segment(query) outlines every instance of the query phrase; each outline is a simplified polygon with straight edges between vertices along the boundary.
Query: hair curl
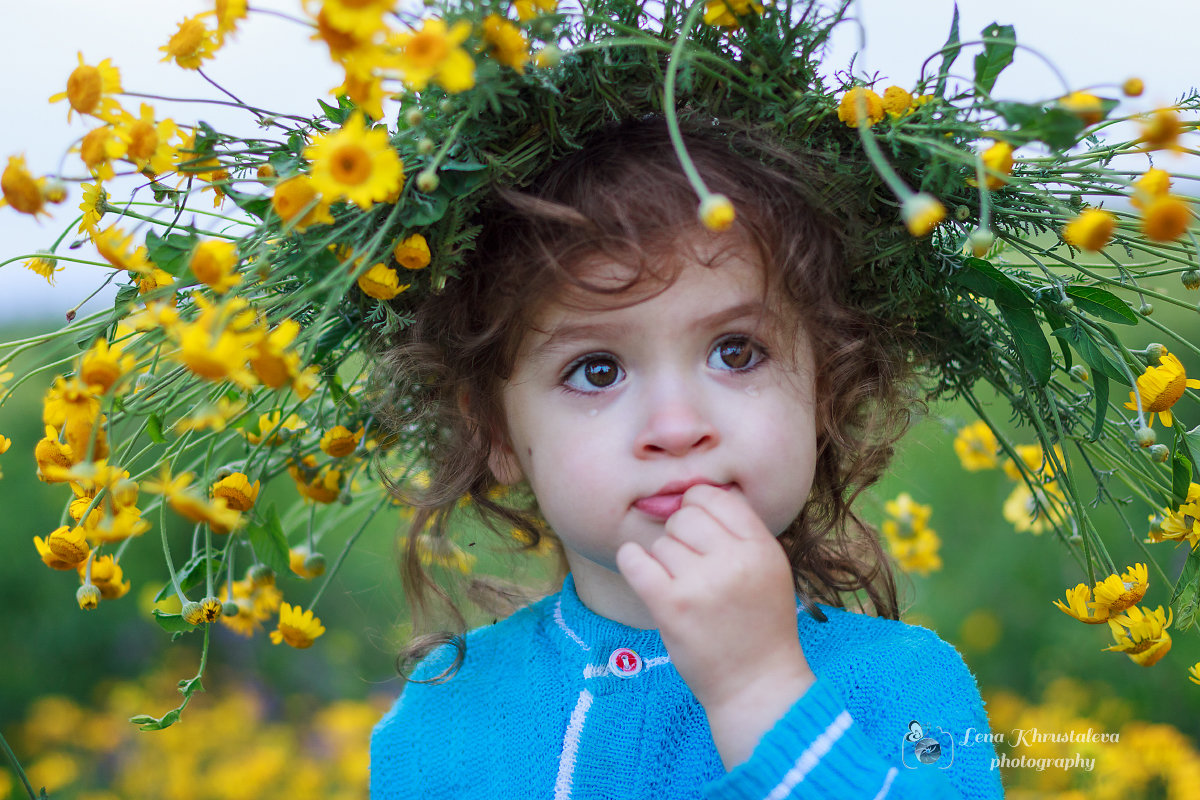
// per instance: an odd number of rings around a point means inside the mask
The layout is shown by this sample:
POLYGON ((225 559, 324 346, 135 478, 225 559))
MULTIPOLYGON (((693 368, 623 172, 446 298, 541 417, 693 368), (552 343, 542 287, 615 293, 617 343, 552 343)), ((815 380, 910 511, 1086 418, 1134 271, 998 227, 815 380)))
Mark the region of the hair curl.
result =
MULTIPOLYGON (((422 446, 430 474, 427 488, 389 479, 392 492, 416 510, 399 565, 416 632, 427 626, 431 594, 447 606, 458 630, 414 634, 397 659, 398 672, 442 643, 454 644, 458 656, 436 682, 451 678, 465 658, 465 621, 447 594, 422 567, 419 536, 444 537, 450 515, 466 496, 485 524, 507 541, 513 528, 523 533, 525 551, 537 548, 548 532, 532 497, 502 496, 488 466, 491 450, 506 439, 505 418, 499 399, 535 310, 570 284, 586 291, 623 292, 650 276, 670 282, 677 273, 656 271, 687 231, 699 232, 696 195, 682 171, 662 119, 651 117, 607 125, 577 150, 560 157, 524 189, 495 186, 477 216, 482 230, 461 274, 418 306, 413 323, 377 355, 380 414, 394 431, 437 430, 422 446), (637 269, 629 284, 607 290, 585 284, 578 276, 586 259, 599 254, 637 269), (402 408, 389 400, 396 397, 412 398, 402 408)), ((791 563, 796 590, 835 607, 865 595, 876 615, 899 617, 895 580, 876 533, 850 508, 860 492, 879 480, 915 410, 927 411, 916 381, 926 352, 912 319, 882 319, 871 300, 887 288, 854 285, 882 272, 880 253, 866 252, 865 241, 878 248, 878 219, 862 203, 863 187, 851 186, 831 155, 783 147, 759 128, 695 117, 682 121, 686 148, 710 190, 730 197, 738 213, 734 228, 772 270, 771 280, 795 307, 815 361, 816 467, 810 496, 798 518, 779 537, 791 563)), ((501 614, 531 600, 513 585, 482 576, 473 581, 467 596, 501 614)), ((565 578, 566 562, 559 557, 559 576, 565 578)))

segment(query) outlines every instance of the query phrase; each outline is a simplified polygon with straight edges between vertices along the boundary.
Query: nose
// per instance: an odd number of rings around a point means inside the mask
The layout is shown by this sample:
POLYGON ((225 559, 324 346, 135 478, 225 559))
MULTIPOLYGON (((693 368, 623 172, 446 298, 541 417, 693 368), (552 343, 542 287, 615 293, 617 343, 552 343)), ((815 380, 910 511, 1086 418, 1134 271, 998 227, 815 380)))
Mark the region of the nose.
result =
POLYGON ((713 418, 696 393, 698 388, 679 384, 669 389, 656 391, 646 396, 647 409, 643 426, 635 441, 635 452, 639 458, 651 458, 662 455, 681 456, 693 451, 711 449, 719 443, 720 436, 713 418))

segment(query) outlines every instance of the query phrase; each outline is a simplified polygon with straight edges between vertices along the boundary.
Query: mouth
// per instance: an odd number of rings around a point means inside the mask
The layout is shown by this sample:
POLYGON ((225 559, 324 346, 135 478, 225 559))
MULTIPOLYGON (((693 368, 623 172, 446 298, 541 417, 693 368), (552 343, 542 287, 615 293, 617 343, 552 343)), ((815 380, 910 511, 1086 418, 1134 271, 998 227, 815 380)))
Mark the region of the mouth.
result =
POLYGON ((682 496, 692 485, 703 484, 712 485, 727 491, 735 488, 736 483, 717 484, 703 479, 671 483, 665 486, 654 495, 641 498, 634 503, 634 507, 651 517, 664 521, 680 509, 682 504, 682 496))

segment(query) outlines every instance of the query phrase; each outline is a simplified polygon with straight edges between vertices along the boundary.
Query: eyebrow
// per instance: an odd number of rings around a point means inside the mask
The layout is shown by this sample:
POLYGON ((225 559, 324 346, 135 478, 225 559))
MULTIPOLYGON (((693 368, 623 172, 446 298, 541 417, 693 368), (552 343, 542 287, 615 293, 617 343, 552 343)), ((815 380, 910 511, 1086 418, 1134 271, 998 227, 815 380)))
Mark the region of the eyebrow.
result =
MULTIPOLYGON (((555 328, 548 339, 536 347, 530 354, 531 360, 543 360, 556 351, 565 348, 575 342, 592 338, 603 338, 612 336, 629 326, 616 323, 599 323, 595 324, 568 325, 564 324, 555 328)), ((744 302, 715 312, 699 320, 700 327, 713 327, 733 321, 749 317, 765 317, 769 321, 775 319, 778 314, 758 300, 744 302)))

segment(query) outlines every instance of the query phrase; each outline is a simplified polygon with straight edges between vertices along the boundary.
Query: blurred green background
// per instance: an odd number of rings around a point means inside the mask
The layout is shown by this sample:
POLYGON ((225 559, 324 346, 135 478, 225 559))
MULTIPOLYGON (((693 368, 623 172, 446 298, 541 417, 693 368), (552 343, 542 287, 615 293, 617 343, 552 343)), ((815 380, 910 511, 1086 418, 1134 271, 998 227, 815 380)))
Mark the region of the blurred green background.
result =
MULTIPOLYGON (((904 491, 933 510, 930 524, 942 539, 943 568, 927 577, 898 574, 908 620, 931 627, 960 650, 986 696, 1011 711, 1013 695, 1031 706, 1055 702, 1071 691, 1077 717, 1113 729, 1136 720, 1170 726, 1194 749, 1200 729, 1200 687, 1188 681, 1187 668, 1200 661, 1200 634, 1173 630, 1174 649, 1155 666, 1143 669, 1121 654, 1102 651, 1112 642, 1107 625, 1088 626, 1069 618, 1051 604, 1085 577, 1054 536, 1017 533, 1000 512, 1013 485, 999 470, 971 473, 962 469, 951 445, 957 429, 975 419, 964 402, 941 404, 905 438, 888 477, 863 496, 858 513, 875 525, 884 518, 883 504, 904 491)), ((67 495, 65 486, 39 483, 31 453, 41 433, 41 397, 52 376, 40 375, 26 383, 0 411, 0 431, 12 439, 12 448, 0 458, 0 654, 0 726, 23 760, 37 758, 47 746, 31 721, 47 715, 45 697, 65 698, 120 732, 121 747, 161 734, 136 732, 124 719, 144 712, 158 717, 176 704, 169 686, 195 672, 200 634, 189 634, 176 644, 150 618, 151 599, 165 579, 157 529, 131 543, 120 564, 133 587, 127 596, 85 613, 75 603, 76 575, 52 571, 41 563, 31 539, 57 528, 67 495), (151 685, 167 685, 166 693, 114 691, 114 687, 151 685)), ((215 624, 204 694, 197 694, 178 727, 187 736, 189 722, 249 686, 263 704, 251 724, 290 724, 336 702, 357 702, 361 746, 370 724, 399 690, 393 658, 405 634, 406 607, 395 561, 394 539, 403 522, 397 513, 384 513, 361 537, 316 609, 328 632, 306 651, 271 645, 264 631, 246 640, 215 624)), ((549 560, 521 564, 486 552, 486 533, 467 531, 459 542, 480 557, 477 570, 548 586, 549 560)), ((1145 560, 1140 547, 1111 509, 1097 519, 1111 553, 1120 566, 1145 560)), ((1178 575, 1187 551, 1167 543, 1148 547, 1171 577, 1178 575)), ((285 601, 307 603, 315 587, 289 574, 278 579, 285 601)), ((1162 322, 1197 339, 1196 315, 1173 308, 1162 322)), ((1152 568, 1150 589, 1141 606, 1167 605, 1171 594, 1152 568)), ((0 330, 0 340, 8 341, 52 328, 53 322, 0 330)), ((1149 508, 1133 501, 1125 514, 1142 536, 1149 508)), ((1188 397, 1174 409, 1189 427, 1200 422, 1195 403, 1188 397)), ((58 796, 105 800, 129 795, 75 791, 69 782, 58 796)), ((350 526, 322 547, 332 563, 350 526)), ((1174 350, 1193 374, 1200 374, 1200 361, 1180 347, 1174 350)), ((1014 443, 1033 443, 1031 431, 1012 430, 1014 443)), ((1006 420, 1006 408, 990 399, 993 419, 1006 420)), ((182 528, 169 531, 181 549, 189 533, 182 528)), ((1007 772, 1009 784, 1023 781, 1020 770, 1007 772)), ((491 622, 476 612, 470 625, 491 622)), ((1130 339, 1130 347, 1145 347, 1146 341, 1130 339)))

